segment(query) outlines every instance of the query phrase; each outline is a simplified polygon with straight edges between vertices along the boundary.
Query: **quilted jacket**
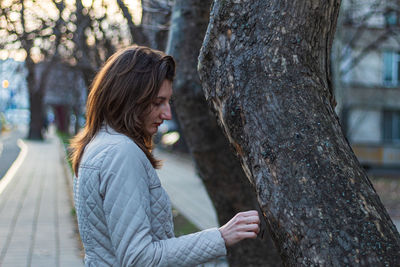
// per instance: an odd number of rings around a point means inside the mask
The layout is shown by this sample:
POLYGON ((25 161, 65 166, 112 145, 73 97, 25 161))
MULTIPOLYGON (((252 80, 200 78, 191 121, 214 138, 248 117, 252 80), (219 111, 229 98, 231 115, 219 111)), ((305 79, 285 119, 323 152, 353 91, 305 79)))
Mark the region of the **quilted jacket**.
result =
POLYGON ((132 140, 108 127, 103 127, 93 140, 86 147, 79 167, 78 176, 74 178, 74 199, 78 220, 79 230, 85 250, 85 266, 192 266, 200 264, 221 256, 226 255, 225 243, 217 228, 175 238, 174 234, 170 200, 160 183, 159 179, 153 167, 143 152, 132 140))

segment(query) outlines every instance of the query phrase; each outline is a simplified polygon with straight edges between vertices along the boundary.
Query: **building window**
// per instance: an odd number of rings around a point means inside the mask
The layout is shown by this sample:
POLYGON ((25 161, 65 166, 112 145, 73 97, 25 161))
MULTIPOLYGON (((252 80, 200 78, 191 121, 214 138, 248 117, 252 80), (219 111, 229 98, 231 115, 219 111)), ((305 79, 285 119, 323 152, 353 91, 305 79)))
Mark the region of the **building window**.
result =
POLYGON ((400 85, 400 56, 399 52, 384 52, 383 55, 383 84, 386 86, 396 86, 400 85))
POLYGON ((389 10, 384 13, 385 24, 388 28, 389 27, 398 25, 399 22, 398 13, 396 10, 389 10))
POLYGON ((393 143, 394 142, 400 142, 400 111, 384 111, 383 116, 383 133, 384 141, 387 142, 393 143))

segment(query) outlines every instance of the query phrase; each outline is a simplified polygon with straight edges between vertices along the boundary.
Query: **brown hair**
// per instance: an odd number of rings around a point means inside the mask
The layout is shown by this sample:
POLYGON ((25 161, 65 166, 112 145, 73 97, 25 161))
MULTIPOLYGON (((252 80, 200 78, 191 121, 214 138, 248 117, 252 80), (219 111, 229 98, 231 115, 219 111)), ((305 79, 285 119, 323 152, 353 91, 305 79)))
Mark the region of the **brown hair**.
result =
POLYGON ((75 175, 78 176, 78 172, 80 161, 86 146, 98 132, 104 123, 111 127, 116 131, 130 137, 143 151, 153 166, 157 169, 160 165, 160 161, 156 160, 151 152, 153 147, 152 136, 145 133, 142 119, 144 112, 149 112, 149 108, 158 95, 162 82, 166 79, 172 82, 175 74, 175 63, 172 57, 164 54, 163 52, 140 46, 132 46, 117 52, 109 58, 94 79, 91 87, 86 106, 86 124, 83 130, 73 138, 70 144, 72 165, 75 175))

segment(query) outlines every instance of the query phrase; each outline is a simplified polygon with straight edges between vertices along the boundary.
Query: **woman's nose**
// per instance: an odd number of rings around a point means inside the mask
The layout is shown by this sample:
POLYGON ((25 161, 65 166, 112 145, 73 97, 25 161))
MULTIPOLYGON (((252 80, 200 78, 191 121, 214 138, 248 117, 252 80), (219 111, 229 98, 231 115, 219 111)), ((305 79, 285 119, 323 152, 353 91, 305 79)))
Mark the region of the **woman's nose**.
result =
POLYGON ((162 112, 161 114, 161 118, 164 120, 171 120, 172 118, 171 108, 169 104, 168 104, 162 112))

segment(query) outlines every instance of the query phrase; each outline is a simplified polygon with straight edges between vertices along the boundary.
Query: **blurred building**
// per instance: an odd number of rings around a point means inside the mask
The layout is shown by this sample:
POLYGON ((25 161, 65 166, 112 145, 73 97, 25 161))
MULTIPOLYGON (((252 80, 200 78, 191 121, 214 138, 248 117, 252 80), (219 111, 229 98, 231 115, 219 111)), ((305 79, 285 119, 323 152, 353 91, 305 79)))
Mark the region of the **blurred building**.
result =
POLYGON ((363 165, 367 167, 400 168, 400 1, 384 1, 374 0, 352 1, 348 0, 342 2, 342 8, 334 44, 332 60, 334 77, 335 93, 338 104, 337 109, 343 128, 354 151, 363 165))
MULTIPOLYGON (((77 69, 61 63, 53 63, 52 67, 49 69, 50 73, 46 84, 44 102, 46 112, 43 115, 47 122, 55 122, 58 128, 63 131, 73 133, 84 124, 84 118, 85 106, 87 95, 87 90, 82 73, 77 69)), ((27 70, 24 63, 11 59, 0 60, 0 115, 5 117, 8 123, 15 124, 29 124, 30 119, 29 102, 29 92, 26 79, 27 74, 27 70)), ((36 68, 36 73, 35 78, 39 80, 48 63, 39 63, 36 68)))
MULTIPOLYGON (((44 102, 48 114, 44 114, 47 121, 54 122, 59 130, 73 134, 84 124, 84 118, 85 106, 87 95, 87 89, 84 80, 83 75, 80 70, 61 63, 53 63, 49 71, 48 80, 46 84, 44 102)), ((39 79, 42 75, 43 71, 47 69, 47 63, 39 63, 36 69, 36 79, 39 79)))

